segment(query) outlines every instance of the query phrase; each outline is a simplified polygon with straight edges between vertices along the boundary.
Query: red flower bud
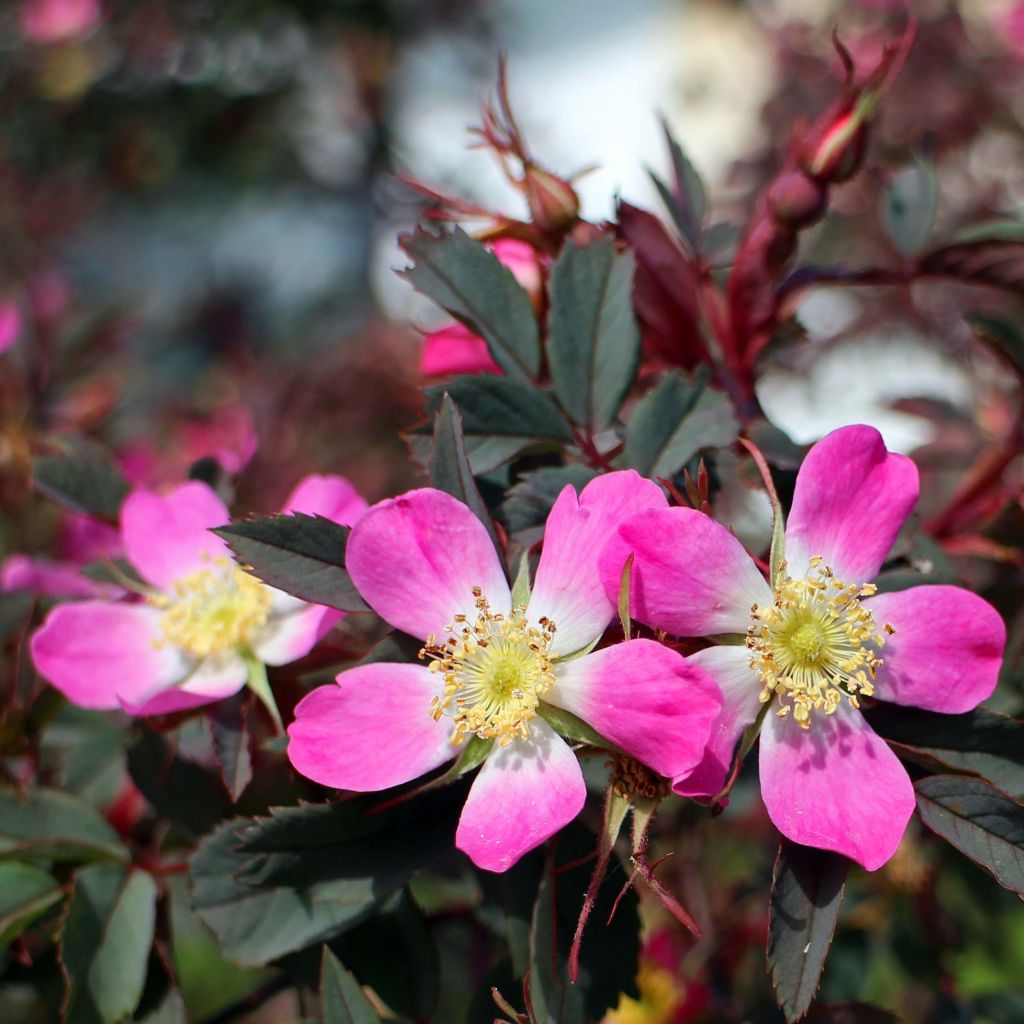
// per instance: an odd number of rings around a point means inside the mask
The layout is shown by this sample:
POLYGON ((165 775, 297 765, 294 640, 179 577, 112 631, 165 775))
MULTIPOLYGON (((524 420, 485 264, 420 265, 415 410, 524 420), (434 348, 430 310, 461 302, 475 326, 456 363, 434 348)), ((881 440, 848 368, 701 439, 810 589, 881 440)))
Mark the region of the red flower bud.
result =
POLYGON ((794 170, 783 174, 772 184, 767 193, 768 207, 777 222, 795 228, 806 227, 819 219, 824 213, 827 207, 827 187, 820 182, 811 178, 802 170, 794 170))
POLYGON ((566 181, 532 164, 526 164, 523 185, 532 218, 535 224, 543 230, 559 231, 568 227, 579 218, 579 198, 570 184, 566 181))
POLYGON ((808 174, 819 181, 836 184, 849 180, 859 169, 866 153, 867 137, 866 116, 856 107, 838 118, 825 130, 811 152, 805 167, 808 174))

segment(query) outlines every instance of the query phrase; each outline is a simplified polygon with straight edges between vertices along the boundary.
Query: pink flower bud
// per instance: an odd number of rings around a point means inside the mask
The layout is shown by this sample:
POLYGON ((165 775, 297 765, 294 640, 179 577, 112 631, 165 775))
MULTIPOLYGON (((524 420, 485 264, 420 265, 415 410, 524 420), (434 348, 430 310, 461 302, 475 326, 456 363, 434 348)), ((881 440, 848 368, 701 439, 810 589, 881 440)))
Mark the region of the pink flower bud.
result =
POLYGON ((523 184, 531 215, 535 224, 543 230, 560 231, 570 226, 579 216, 579 198, 570 184, 566 181, 529 163, 525 168, 523 184))
POLYGON ((820 181, 836 184, 849 180, 859 169, 866 153, 867 133, 865 118, 855 108, 838 117, 824 132, 815 146, 806 165, 807 173, 820 181))
POLYGON ((21 8, 21 25, 24 35, 34 42, 44 44, 65 42, 85 35, 97 25, 101 17, 101 8, 98 0, 23 0, 21 8))
POLYGON ((804 227, 813 223, 823 215, 827 207, 827 189, 822 183, 809 177, 802 170, 794 170, 782 175, 772 184, 767 193, 767 203, 774 218, 780 223, 796 228, 804 227))
POLYGON ((510 238, 501 238, 489 243, 489 247, 499 261, 511 271, 519 283, 529 295, 536 307, 542 301, 544 283, 541 266, 536 250, 526 242, 510 238))

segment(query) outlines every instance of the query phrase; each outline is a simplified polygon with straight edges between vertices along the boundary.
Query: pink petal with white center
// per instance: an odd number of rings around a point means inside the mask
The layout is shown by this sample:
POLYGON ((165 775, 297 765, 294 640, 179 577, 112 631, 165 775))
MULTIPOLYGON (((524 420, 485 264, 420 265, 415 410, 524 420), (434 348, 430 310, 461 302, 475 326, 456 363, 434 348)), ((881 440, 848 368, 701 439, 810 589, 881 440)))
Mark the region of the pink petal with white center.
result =
POLYGON ((526 853, 538 846, 575 818, 582 809, 586 798, 586 788, 578 761, 568 745, 542 719, 536 718, 529 723, 529 738, 514 740, 506 747, 494 745, 473 783, 457 828, 456 846, 470 857, 477 866, 490 871, 503 872, 511 867, 526 853))
POLYGON ((205 484, 195 481, 180 486, 163 496, 144 490, 134 491, 126 500, 121 511, 122 533, 126 556, 147 582, 162 589, 169 589, 175 581, 210 564, 211 558, 230 558, 230 550, 210 528, 225 525, 229 520, 228 510, 213 490, 205 484))
POLYGON ((701 761, 711 728, 721 709, 723 699, 716 683, 706 672, 667 647, 645 638, 621 643, 555 666, 553 687, 545 694, 544 701, 569 711, 586 722, 606 738, 663 776, 672 778, 692 769, 701 761))
POLYGON ((779 718, 773 711, 768 714, 760 736, 760 777, 762 796, 770 818, 782 834, 794 842, 843 854, 872 872, 883 865, 896 851, 915 806, 914 790, 906 771, 884 741, 873 731, 860 713, 842 703, 831 717, 813 711, 810 727, 805 730, 790 716, 779 718))
POLYGON ((711 518, 693 509, 674 507, 641 512, 622 523, 600 554, 599 564, 603 584, 609 598, 617 601, 623 567, 630 553, 634 555, 631 576, 631 606, 634 619, 679 636, 699 636, 726 633, 745 633, 750 622, 751 605, 771 603, 773 595, 752 559, 735 536, 711 518))
POLYGON ((301 480, 289 496, 281 510, 286 513, 300 512, 309 515, 319 515, 343 525, 353 525, 368 508, 368 503, 344 477, 329 475, 311 475, 301 480))
POLYGON ((357 588, 372 609, 394 627, 424 640, 430 634, 440 634, 458 612, 476 620, 473 587, 480 587, 493 613, 507 613, 511 606, 510 590, 496 551, 483 525, 464 503, 439 490, 426 487, 374 505, 353 528, 347 545, 346 566, 357 588))
POLYGON ((189 665, 177 648, 161 644, 160 611, 147 605, 92 601, 63 604, 53 609, 31 640, 32 657, 39 673, 76 705, 89 708, 110 709, 120 708, 123 702, 144 699, 152 693, 181 681, 189 671, 189 665))
POLYGON ((310 652, 319 640, 344 616, 344 612, 318 605, 304 605, 297 610, 284 615, 271 617, 258 635, 253 638, 252 647, 257 658, 268 665, 284 665, 303 657, 310 652))
POLYGON ((554 654, 569 654, 586 646, 601 635, 616 613, 615 601, 606 594, 598 567, 598 555, 620 522, 645 509, 664 509, 668 503, 660 488, 634 471, 626 470, 599 476, 586 485, 578 497, 573 486, 567 485, 560 493, 547 519, 543 546, 528 610, 528 618, 535 623, 545 615, 556 624, 557 630, 551 649, 554 654))
POLYGON ((871 611, 879 631, 888 623, 896 629, 880 652, 883 662, 875 681, 875 694, 879 699, 945 713, 962 713, 973 709, 992 694, 998 681, 1006 640, 1006 629, 1000 614, 983 598, 955 586, 925 585, 862 600, 863 607, 871 611))
POLYGON ((720 688, 724 701, 721 711, 712 726, 708 744, 701 761, 693 771, 674 780, 673 791, 684 796, 714 797, 722 790, 731 769, 737 745, 745 730, 754 723, 763 706, 758 698, 762 685, 749 664, 750 655, 745 646, 722 646, 708 648, 689 656, 687 661, 705 671, 720 688))
POLYGON ((123 708, 127 713, 137 716, 146 716, 183 711, 211 703, 232 696, 245 686, 247 679, 247 668, 242 658, 236 655, 226 655, 215 658, 208 658, 195 667, 183 682, 154 694, 140 703, 123 702, 123 708))
POLYGON ((483 338, 477 335, 461 324, 455 323, 431 332, 424 337, 420 360, 420 371, 424 376, 439 377, 461 374, 476 374, 483 373, 502 374, 502 370, 494 361, 483 338))
POLYGON ((786 557, 792 577, 802 576, 807 571, 809 559, 818 555, 846 582, 861 583, 873 581, 919 496, 918 469, 908 457, 888 452, 879 432, 870 426, 857 425, 836 429, 811 448, 798 474, 793 501, 786 529, 786 557))
POLYGON ((337 685, 320 687, 306 696, 295 708, 295 719, 289 727, 288 758, 299 773, 322 785, 362 792, 382 790, 413 780, 456 757, 460 748, 449 743, 453 723, 445 717, 436 722, 431 713, 431 699, 442 692, 439 678, 422 665, 379 663, 351 669, 337 676, 337 685))

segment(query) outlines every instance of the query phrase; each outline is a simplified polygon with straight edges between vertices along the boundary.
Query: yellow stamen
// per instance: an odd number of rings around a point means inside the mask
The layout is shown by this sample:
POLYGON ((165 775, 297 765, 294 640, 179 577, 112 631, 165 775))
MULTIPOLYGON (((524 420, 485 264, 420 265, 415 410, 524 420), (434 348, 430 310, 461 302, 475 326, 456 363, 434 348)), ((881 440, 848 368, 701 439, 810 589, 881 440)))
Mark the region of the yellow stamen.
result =
POLYGON ((160 643, 176 646, 199 659, 235 651, 241 652, 250 646, 253 634, 267 622, 271 600, 270 590, 226 558, 211 559, 209 567, 198 570, 176 581, 172 592, 150 597, 150 603, 165 610, 161 622, 163 636, 160 643))
POLYGON ((746 643, 751 653, 750 664, 763 683, 759 698, 763 704, 777 694, 779 701, 778 715, 785 718, 792 709, 793 718, 805 729, 810 727, 812 710, 832 715, 844 699, 854 709, 860 708, 859 698, 873 696, 873 680, 882 661, 877 652, 895 631, 893 625, 887 624, 878 632, 871 614, 859 601, 877 592, 873 584, 848 584, 838 579, 819 555, 810 559, 808 572, 802 579, 783 576, 777 586, 773 605, 763 608, 754 605, 746 643))
POLYGON ((447 638, 441 644, 431 635, 419 656, 430 659, 429 669, 444 679, 444 695, 432 700, 431 713, 436 721, 446 714, 453 719, 452 744, 458 744, 470 733, 506 746, 516 738, 528 738, 528 722, 536 716, 539 700, 552 684, 551 657, 548 650, 555 631, 554 623, 545 618, 535 627, 528 624, 523 606, 513 609, 507 616, 492 612, 479 587, 473 587, 477 615, 472 624, 465 615, 456 616, 455 622, 445 627, 447 638))

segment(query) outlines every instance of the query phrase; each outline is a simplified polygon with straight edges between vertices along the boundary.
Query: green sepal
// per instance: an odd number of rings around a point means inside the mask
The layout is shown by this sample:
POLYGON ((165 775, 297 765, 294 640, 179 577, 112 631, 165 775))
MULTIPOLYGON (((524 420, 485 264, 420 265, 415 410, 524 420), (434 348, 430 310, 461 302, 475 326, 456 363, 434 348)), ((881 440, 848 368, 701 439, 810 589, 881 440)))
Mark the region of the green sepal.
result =
POLYGON ((284 731, 283 722, 267 677, 267 669, 263 662, 252 655, 246 655, 245 660, 247 671, 247 682, 249 687, 265 706, 270 714, 278 733, 283 735, 284 731))
POLYGON ((531 592, 530 569, 529 551, 527 548, 520 559, 517 574, 512 587, 512 607, 526 607, 529 602, 531 592))
POLYGON ((631 637, 631 630, 632 626, 630 609, 631 601, 631 574, 635 553, 630 553, 623 566, 621 574, 617 602, 617 609, 625 640, 628 641, 631 637))
POLYGON ((580 742, 616 753, 624 753, 614 744, 602 736, 588 724, 570 712, 542 701, 538 705, 538 713, 560 736, 571 741, 580 742))

